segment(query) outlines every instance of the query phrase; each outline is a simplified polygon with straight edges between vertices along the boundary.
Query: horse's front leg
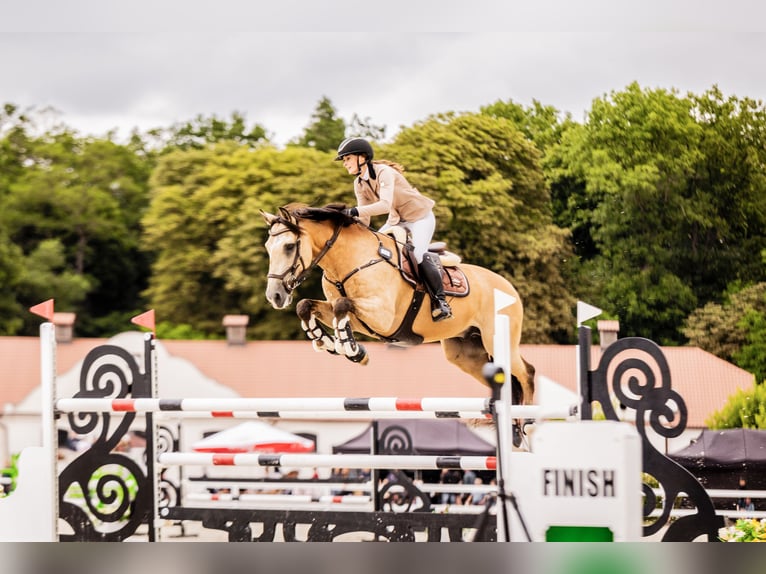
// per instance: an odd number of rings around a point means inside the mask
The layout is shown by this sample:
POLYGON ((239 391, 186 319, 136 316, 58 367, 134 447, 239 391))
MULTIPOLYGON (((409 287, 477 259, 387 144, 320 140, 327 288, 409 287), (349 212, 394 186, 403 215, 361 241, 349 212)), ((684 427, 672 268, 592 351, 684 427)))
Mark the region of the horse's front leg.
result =
POLYGON ((305 299, 298 302, 296 309, 297 314, 301 321, 301 326, 308 339, 310 340, 315 351, 324 351, 334 354, 339 354, 336 350, 336 338, 324 327, 333 324, 334 320, 332 306, 329 302, 315 300, 305 299))
POLYGON ((350 314, 354 312, 354 302, 345 297, 340 297, 333 302, 333 324, 335 331, 335 350, 338 354, 342 354, 351 361, 365 366, 369 361, 369 357, 364 346, 360 344, 355 340, 351 323, 350 314))

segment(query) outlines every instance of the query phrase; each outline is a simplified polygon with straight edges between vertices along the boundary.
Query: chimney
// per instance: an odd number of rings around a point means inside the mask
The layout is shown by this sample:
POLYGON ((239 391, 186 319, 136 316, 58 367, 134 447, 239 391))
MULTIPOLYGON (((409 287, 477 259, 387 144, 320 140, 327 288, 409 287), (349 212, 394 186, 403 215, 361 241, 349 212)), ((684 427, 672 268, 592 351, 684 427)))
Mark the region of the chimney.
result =
POLYGON ((601 320, 597 322, 597 328, 599 332, 600 346, 601 350, 605 349, 618 339, 619 327, 619 321, 615 320, 601 320))
POLYGON ((226 330, 226 337, 229 345, 244 345, 246 342, 246 328, 249 322, 249 315, 225 315, 223 319, 223 325, 226 330))
POLYGON ((76 314, 69 312, 54 312, 53 321, 55 328, 55 337, 57 343, 71 343, 73 339, 73 328, 76 318, 76 314))

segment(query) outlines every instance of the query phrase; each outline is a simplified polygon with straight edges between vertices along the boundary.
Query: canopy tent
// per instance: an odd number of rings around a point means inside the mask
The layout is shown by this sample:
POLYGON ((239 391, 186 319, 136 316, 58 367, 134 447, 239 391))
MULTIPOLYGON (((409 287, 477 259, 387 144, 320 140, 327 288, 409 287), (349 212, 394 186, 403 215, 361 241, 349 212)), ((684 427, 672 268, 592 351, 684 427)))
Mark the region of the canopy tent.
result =
MULTIPOLYGON (((386 454, 385 444, 400 448, 406 446, 407 438, 403 436, 402 430, 407 433, 411 442, 412 454, 427 455, 494 456, 496 452, 495 446, 488 442, 472 431, 462 422, 458 420, 389 419, 377 421, 378 454, 386 454), (394 442, 388 442, 392 438, 394 442)), ((333 452, 343 454, 370 454, 372 445, 373 423, 358 435, 339 445, 333 446, 333 452)))
POLYGON ((740 476, 745 478, 749 489, 766 489, 766 431, 750 429, 727 429, 725 430, 705 430, 685 448, 668 456, 683 466, 698 478, 706 488, 737 488, 740 476))
POLYGON ((303 453, 316 451, 313 440, 282 430, 261 421, 248 421, 236 426, 214 434, 194 443, 192 447, 195 452, 222 453, 242 453, 251 452, 274 453, 303 453))

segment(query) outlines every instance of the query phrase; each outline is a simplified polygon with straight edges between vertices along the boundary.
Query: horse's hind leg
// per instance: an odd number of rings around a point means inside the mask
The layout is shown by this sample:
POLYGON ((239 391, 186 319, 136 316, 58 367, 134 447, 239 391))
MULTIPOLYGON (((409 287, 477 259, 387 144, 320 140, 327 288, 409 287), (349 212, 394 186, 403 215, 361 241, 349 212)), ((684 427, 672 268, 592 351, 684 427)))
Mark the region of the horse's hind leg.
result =
POLYGON ((490 358, 483 346, 479 334, 478 330, 466 332, 463 336, 446 339, 441 342, 444 354, 448 361, 452 363, 468 374, 472 376, 485 385, 489 385, 483 375, 483 368, 489 362, 490 358))
POLYGON ((324 351, 334 354, 338 354, 336 351, 336 339, 327 330, 324 325, 329 325, 332 321, 332 310, 330 302, 305 299, 299 302, 296 307, 297 314, 301 321, 301 326, 307 337, 310 340, 315 351, 324 351))

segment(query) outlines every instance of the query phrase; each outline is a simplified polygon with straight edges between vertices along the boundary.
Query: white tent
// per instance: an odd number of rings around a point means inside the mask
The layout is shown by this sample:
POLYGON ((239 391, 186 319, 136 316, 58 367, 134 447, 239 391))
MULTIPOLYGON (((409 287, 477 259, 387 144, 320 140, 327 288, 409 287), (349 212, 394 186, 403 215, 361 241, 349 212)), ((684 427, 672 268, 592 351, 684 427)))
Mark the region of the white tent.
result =
POLYGON ((269 424, 259 421, 248 421, 233 427, 222 431, 198 441, 191 446, 195 452, 222 453, 241 453, 252 452, 275 453, 302 453, 315 451, 315 446, 313 441, 304 437, 279 429, 269 424))

